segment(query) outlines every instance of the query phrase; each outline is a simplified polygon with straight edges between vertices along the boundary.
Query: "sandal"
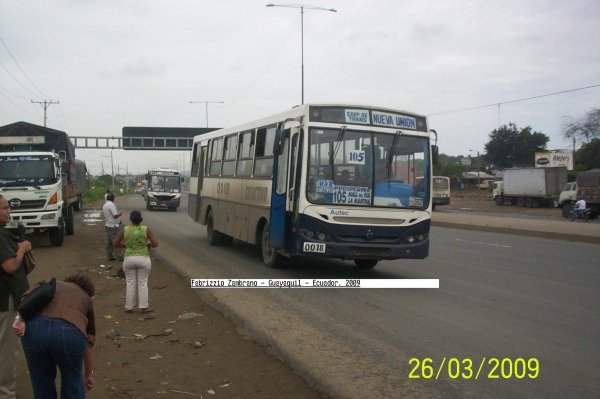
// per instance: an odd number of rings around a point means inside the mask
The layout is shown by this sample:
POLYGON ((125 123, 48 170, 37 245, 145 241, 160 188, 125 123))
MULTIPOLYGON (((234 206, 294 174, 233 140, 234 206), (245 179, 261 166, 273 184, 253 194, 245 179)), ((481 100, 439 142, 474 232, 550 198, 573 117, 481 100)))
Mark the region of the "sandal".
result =
POLYGON ((149 313, 154 311, 154 309, 150 307, 146 307, 148 308, 142 308, 141 311, 143 313, 149 313))

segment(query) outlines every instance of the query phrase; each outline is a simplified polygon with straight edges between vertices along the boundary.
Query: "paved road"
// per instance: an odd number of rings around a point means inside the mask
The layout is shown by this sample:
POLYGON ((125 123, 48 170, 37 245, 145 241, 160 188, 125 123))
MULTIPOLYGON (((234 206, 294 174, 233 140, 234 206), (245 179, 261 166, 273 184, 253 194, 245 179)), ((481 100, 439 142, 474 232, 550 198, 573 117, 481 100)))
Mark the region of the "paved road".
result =
MULTIPOLYGON (((251 246, 237 244, 230 248, 214 248, 206 245, 204 228, 191 222, 183 209, 178 212, 144 212, 149 225, 161 223, 162 240, 160 253, 183 273, 193 277, 248 278, 335 278, 358 277, 387 278, 440 278, 440 290, 215 290, 203 292, 204 297, 235 319, 251 336, 269 345, 294 367, 335 397, 542 397, 597 397, 600 389, 596 376, 600 363, 600 318, 598 314, 600 275, 596 264, 600 249, 597 245, 441 227, 433 227, 431 255, 426 261, 388 261, 369 272, 356 272, 347 261, 302 261, 294 268, 275 270, 265 268, 251 246), (431 358, 439 365, 444 357, 469 358, 477 365, 483 357, 539 359, 541 372, 539 378, 522 380, 452 379, 443 374, 438 381, 408 380, 410 358, 431 358)), ((131 197, 119 206, 123 209, 143 206, 141 198, 131 197)))

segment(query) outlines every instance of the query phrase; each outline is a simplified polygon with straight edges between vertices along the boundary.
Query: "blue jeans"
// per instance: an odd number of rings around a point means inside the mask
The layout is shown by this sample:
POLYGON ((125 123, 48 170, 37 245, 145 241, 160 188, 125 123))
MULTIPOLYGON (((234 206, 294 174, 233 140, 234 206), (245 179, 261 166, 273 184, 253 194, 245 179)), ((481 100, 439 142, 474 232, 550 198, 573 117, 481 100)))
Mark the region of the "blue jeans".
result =
POLYGON ((83 360, 87 342, 86 337, 72 324, 64 320, 37 316, 26 323, 25 334, 22 338, 22 346, 26 357, 35 398, 40 399, 57 399, 55 380, 58 366, 61 374, 61 399, 85 399, 85 392, 83 374, 83 360))

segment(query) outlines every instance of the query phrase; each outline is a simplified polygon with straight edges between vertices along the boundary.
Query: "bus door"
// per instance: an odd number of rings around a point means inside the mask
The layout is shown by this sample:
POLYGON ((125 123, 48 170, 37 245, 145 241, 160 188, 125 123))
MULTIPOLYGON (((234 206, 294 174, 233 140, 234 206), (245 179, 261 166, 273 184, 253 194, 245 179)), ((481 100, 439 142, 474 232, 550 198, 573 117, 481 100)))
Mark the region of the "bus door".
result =
POLYGON ((207 149, 207 145, 200 146, 199 142, 194 148, 194 153, 192 158, 192 162, 190 184, 190 190, 188 198, 188 213, 191 218, 196 221, 200 220, 202 200, 202 192, 204 171, 207 149), (196 179, 196 186, 192 184, 194 176, 196 179))
POLYGON ((302 158, 302 150, 301 146, 302 140, 301 136, 303 132, 299 129, 295 128, 291 132, 290 139, 289 162, 288 193, 287 204, 286 208, 288 212, 292 217, 293 221, 297 216, 300 185, 300 175, 302 170, 301 166, 302 158))
POLYGON ((289 162, 289 137, 290 129, 283 130, 283 124, 278 125, 274 145, 273 156, 274 154, 273 175, 271 197, 269 232, 270 247, 274 249, 280 249, 285 247, 286 219, 287 193, 288 164, 289 162))

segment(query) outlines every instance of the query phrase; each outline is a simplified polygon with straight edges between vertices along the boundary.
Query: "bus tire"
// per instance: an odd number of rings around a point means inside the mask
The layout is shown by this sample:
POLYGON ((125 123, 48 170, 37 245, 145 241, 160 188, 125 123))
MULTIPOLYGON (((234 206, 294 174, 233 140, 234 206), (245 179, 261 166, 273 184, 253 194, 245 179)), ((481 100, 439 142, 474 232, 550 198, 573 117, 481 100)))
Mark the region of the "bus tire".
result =
POLYGON ((207 237, 209 245, 214 246, 218 246, 223 244, 224 240, 224 236, 221 232, 214 230, 214 222, 212 214, 212 211, 209 211, 207 217, 207 237))
POLYGON ((222 245, 225 246, 229 246, 233 244, 233 237, 228 235, 223 234, 222 245))
POLYGON ((65 234, 68 235, 73 235, 74 233, 74 211, 73 206, 69 205, 65 207, 65 213, 64 217, 65 223, 65 234))
POLYGON ((261 252, 263 261, 268 267, 273 268, 280 268, 283 266, 283 262, 282 257, 277 251, 272 249, 269 244, 269 223, 265 222, 263 226, 261 237, 261 252))
POLYGON ((378 259, 355 259, 354 262, 357 268, 362 269, 371 269, 375 267, 378 263, 378 259))

